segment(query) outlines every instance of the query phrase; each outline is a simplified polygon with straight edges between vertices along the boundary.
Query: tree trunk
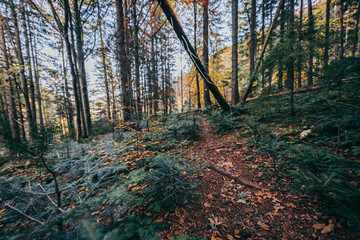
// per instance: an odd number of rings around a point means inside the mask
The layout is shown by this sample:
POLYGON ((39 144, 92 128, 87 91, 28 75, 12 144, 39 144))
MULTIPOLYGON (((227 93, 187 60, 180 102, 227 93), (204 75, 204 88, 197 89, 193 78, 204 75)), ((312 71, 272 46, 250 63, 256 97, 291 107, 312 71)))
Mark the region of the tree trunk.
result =
POLYGON ((19 126, 18 126, 16 110, 14 98, 13 81, 8 71, 9 69, 8 57, 5 38, 4 34, 5 28, 2 18, 1 12, 0 17, 1 18, 0 25, 0 57, 1 65, 3 69, 3 80, 4 82, 0 84, 3 85, 4 93, 7 109, 8 119, 10 127, 11 135, 12 140, 16 143, 16 142, 20 141, 20 137, 19 126))
POLYGON ((69 21, 70 23, 70 33, 72 37, 71 16, 70 8, 68 0, 64 0, 64 9, 65 7, 64 16, 65 20, 64 21, 64 25, 62 30, 65 43, 70 70, 72 77, 72 82, 74 94, 75 101, 76 119, 76 125, 77 129, 76 136, 77 140, 80 140, 82 136, 82 132, 81 115, 82 112, 81 107, 81 98, 78 91, 79 88, 78 83, 78 79, 76 71, 76 67, 73 61, 76 57, 73 55, 74 51, 73 47, 71 46, 68 34, 69 21))
POLYGON ((308 55, 309 53, 308 60, 308 69, 307 73, 308 81, 308 86, 314 85, 313 84, 313 51, 314 49, 312 41, 313 41, 314 33, 314 21, 312 9, 312 1, 310 0, 308 0, 308 22, 309 20, 308 27, 308 55))
MULTIPOLYGON (((209 26, 208 19, 208 12, 209 0, 204 0, 203 3, 203 62, 206 74, 208 75, 209 73, 209 37, 208 30, 209 26)), ((205 107, 211 105, 210 93, 209 92, 208 85, 204 81, 203 89, 204 103, 205 107)))
POLYGON ((65 61, 64 45, 64 41, 62 41, 62 47, 61 52, 62 56, 63 72, 64 85, 65 105, 67 115, 68 123, 68 129, 69 135, 72 139, 74 136, 74 130, 73 115, 73 111, 71 102, 71 98, 68 85, 68 81, 66 72, 65 61))
POLYGON ((99 28, 100 41, 101 49, 101 56, 102 64, 104 75, 104 81, 106 97, 106 107, 107 119, 109 120, 111 119, 111 115, 110 106, 111 105, 110 100, 109 88, 107 72, 106 59, 106 52, 104 44, 102 29, 103 21, 102 23, 101 14, 101 9, 99 4, 98 14, 99 28))
POLYGON ((238 0, 232 0, 232 82, 232 94, 231 101, 233 105, 239 103, 239 99, 238 78, 238 0))
POLYGON ((91 121, 91 117, 89 100, 88 93, 87 83, 85 71, 83 45, 83 37, 82 28, 81 13, 79 8, 79 4, 78 0, 73 0, 73 4, 75 16, 74 15, 75 25, 76 44, 77 54, 77 63, 79 74, 80 89, 83 109, 84 114, 85 130, 86 132, 83 133, 83 137, 87 137, 91 135, 92 130, 91 121))
MULTIPOLYGON (((357 45, 359 41, 357 40, 360 40, 360 37, 358 31, 359 33, 359 25, 360 9, 360 0, 357 7, 356 18, 356 22, 354 35, 353 44, 352 56, 355 57, 356 49, 356 45, 357 45)), ((359 43, 359 47, 358 49, 360 48, 360 44, 359 43)))
MULTIPOLYGON (((290 93, 290 100, 291 116, 294 116, 294 67, 294 58, 290 56, 288 61, 287 68, 287 81, 289 85, 290 93)), ((294 4, 294 0, 290 0, 289 19, 289 26, 290 30, 289 39, 290 37, 289 56, 294 50, 293 45, 292 45, 295 33, 294 28, 294 4)))
POLYGON ((325 38, 324 55, 324 67, 325 69, 328 65, 329 57, 329 38, 330 20, 330 8, 331 0, 326 0, 326 8, 325 25, 325 38))
POLYGON ((132 16, 134 27, 133 31, 134 51, 135 72, 136 95, 137 101, 137 113, 138 119, 142 119, 142 104, 141 100, 140 75, 140 64, 139 53, 139 49, 138 30, 139 32, 137 18, 136 0, 132 0, 132 16))
POLYGON ((254 73, 255 63, 255 58, 256 40, 255 30, 256 24, 256 0, 251 0, 251 8, 250 27, 250 73, 251 75, 254 73))
POLYGON ((340 0, 340 58, 343 58, 344 56, 344 51, 345 53, 344 46, 344 0, 340 0))
MULTIPOLYGON (((284 3, 281 8, 280 26, 280 42, 283 43, 284 34, 285 28, 285 10, 284 3)), ((279 58, 278 69, 278 89, 280 92, 283 88, 283 64, 282 64, 280 59, 279 58)))
POLYGON ((204 66, 201 62, 199 58, 183 30, 179 22, 169 4, 167 0, 158 0, 159 4, 162 9, 168 20, 172 25, 175 32, 177 36, 183 45, 190 58, 195 65, 195 66, 202 77, 205 83, 209 90, 210 90, 222 109, 225 111, 229 111, 230 107, 219 91, 215 84, 213 83, 204 66))
POLYGON ((35 131, 35 124, 32 117, 30 100, 29 99, 28 84, 25 76, 24 63, 21 44, 20 33, 18 24, 16 11, 15 6, 13 2, 13 0, 10 0, 10 4, 12 16, 12 20, 14 25, 15 40, 16 50, 16 54, 19 66, 20 66, 19 73, 20 80, 21 84, 21 92, 23 93, 24 103, 25 103, 26 117, 27 125, 29 133, 29 140, 32 144, 35 131))
POLYGON ((183 97, 184 99, 183 94, 183 73, 182 69, 183 71, 182 58, 182 50, 179 51, 181 51, 180 54, 180 60, 181 58, 180 63, 181 61, 180 66, 180 92, 181 108, 181 112, 184 112, 184 102, 183 97))
POLYGON ((39 78, 38 66, 37 49, 37 45, 36 32, 34 35, 32 32, 30 23, 32 22, 28 20, 30 32, 29 30, 29 32, 31 49, 31 53, 33 61, 34 73, 35 82, 36 92, 36 98, 38 111, 39 121, 41 133, 45 132, 44 131, 44 124, 42 112, 41 96, 39 78))
POLYGON ((275 27, 275 24, 282 8, 283 8, 284 0, 280 0, 278 7, 273 20, 269 29, 263 46, 258 60, 256 65, 254 69, 254 73, 250 76, 250 81, 242 97, 241 102, 243 105, 252 90, 253 80, 254 82, 254 76, 258 69, 260 65, 262 60, 267 46, 270 40, 270 38, 275 27))
POLYGON ((21 0, 20 3, 21 18, 23 27, 24 39, 25 43, 26 57, 26 63, 28 71, 29 83, 30 88, 31 110, 32 118, 34 123, 34 131, 38 130, 37 129, 36 118, 36 109, 35 94, 35 90, 32 71, 31 57, 30 52, 30 48, 29 33, 27 21, 27 15, 25 7, 24 0, 21 0))
POLYGON ((128 78, 126 49, 125 48, 125 32, 124 23, 123 4, 122 0, 116 0, 116 14, 117 22, 116 41, 118 58, 120 63, 121 72, 120 73, 122 94, 123 120, 125 122, 131 121, 130 100, 131 102, 130 82, 128 78))
MULTIPOLYGON (((302 53, 302 30, 303 22, 302 24, 303 18, 303 0, 300 0, 300 5, 299 27, 299 47, 298 52, 301 53, 302 53)), ((297 64, 298 66, 298 87, 301 88, 302 86, 302 57, 300 53, 299 55, 297 64)))
MULTIPOLYGON (((194 0, 193 5, 194 3, 194 47, 196 54, 197 52, 197 0, 194 0)), ((198 71, 195 69, 196 86, 197 92, 197 108, 200 109, 201 109, 200 92, 200 87, 198 71)))

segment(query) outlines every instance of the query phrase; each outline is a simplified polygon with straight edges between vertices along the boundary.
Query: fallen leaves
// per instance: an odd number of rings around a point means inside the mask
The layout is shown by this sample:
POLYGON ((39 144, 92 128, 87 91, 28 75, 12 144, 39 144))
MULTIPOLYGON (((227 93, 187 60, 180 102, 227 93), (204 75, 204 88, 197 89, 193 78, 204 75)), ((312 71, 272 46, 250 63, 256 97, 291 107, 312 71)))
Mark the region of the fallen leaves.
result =
POLYGON ((318 224, 314 224, 312 227, 317 230, 321 230, 321 234, 328 234, 326 233, 334 232, 335 226, 335 224, 333 223, 331 223, 328 225, 321 223, 317 223, 318 224))
POLYGON ((269 229, 270 231, 270 227, 266 224, 263 223, 259 221, 257 224, 264 230, 268 231, 269 229))

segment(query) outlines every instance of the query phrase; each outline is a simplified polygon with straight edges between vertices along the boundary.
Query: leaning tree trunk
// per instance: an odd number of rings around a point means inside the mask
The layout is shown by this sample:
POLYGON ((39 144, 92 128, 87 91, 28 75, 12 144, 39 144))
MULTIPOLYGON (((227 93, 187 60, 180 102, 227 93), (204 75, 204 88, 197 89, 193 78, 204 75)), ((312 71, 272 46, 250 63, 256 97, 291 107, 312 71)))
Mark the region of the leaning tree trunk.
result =
POLYGON ((230 106, 223 97, 216 86, 212 81, 205 68, 191 44, 183 30, 179 22, 169 4, 167 0, 157 0, 161 7, 168 20, 171 24, 177 36, 183 45, 190 58, 199 72, 203 79, 205 84, 211 92, 219 104, 221 108, 225 111, 230 111, 230 106))
POLYGON ((269 29, 261 52, 258 60, 255 66, 253 73, 250 77, 250 81, 242 97, 241 102, 243 105, 252 90, 253 80, 254 82, 254 76, 256 73, 260 65, 262 60, 267 46, 270 40, 270 38, 275 27, 275 24, 280 13, 280 9, 281 10, 284 3, 284 0, 280 0, 276 13, 269 29))

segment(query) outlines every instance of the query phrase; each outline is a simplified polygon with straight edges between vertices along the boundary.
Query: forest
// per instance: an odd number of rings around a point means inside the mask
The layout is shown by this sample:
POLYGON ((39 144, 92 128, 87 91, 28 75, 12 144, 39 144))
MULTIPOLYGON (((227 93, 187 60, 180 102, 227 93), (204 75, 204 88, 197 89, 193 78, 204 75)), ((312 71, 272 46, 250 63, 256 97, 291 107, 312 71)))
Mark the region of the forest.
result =
POLYGON ((360 35, 359 30, 360 0, 70 0, 0 0, 0 239, 74 239, 85 240, 140 239, 209 240, 322 239, 360 239, 360 35))

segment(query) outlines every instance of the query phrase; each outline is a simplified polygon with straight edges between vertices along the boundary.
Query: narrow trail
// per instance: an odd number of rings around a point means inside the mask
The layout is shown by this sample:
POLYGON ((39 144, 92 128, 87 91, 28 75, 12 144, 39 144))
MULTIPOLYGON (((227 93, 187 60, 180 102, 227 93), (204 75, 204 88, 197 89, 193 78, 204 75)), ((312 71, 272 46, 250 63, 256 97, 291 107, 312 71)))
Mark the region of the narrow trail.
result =
MULTIPOLYGON (((202 165, 203 171, 195 177, 200 195, 193 204, 188 207, 177 209, 173 218, 168 222, 173 225, 170 229, 173 233, 184 231, 202 235, 209 239, 321 239, 349 239, 349 229, 344 228, 334 219, 330 219, 325 213, 323 204, 304 195, 300 196, 280 191, 264 191, 244 186, 212 170, 206 168, 202 165), (315 229, 313 224, 324 224, 331 227, 329 233, 321 233, 321 229, 315 229)), ((233 131, 221 137, 214 133, 206 121, 201 121, 202 133, 197 143, 179 155, 201 165, 201 156, 209 162, 215 164, 225 170, 236 174, 249 181, 268 188, 277 181, 288 181, 284 179, 260 180, 264 170, 260 170, 259 166, 264 165, 269 166, 266 171, 274 171, 270 167, 270 159, 266 156, 252 156, 252 149, 247 148, 246 140, 235 137, 240 130, 233 131)))

